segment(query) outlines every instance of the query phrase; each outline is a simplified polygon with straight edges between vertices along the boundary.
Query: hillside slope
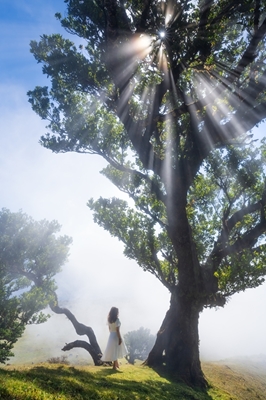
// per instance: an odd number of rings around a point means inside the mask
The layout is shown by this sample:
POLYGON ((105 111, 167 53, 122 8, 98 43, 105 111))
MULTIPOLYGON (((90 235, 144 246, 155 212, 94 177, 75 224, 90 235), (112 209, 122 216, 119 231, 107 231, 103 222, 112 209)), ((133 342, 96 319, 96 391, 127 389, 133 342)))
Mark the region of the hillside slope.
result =
POLYGON ((240 400, 266 400, 266 356, 258 356, 260 357, 255 357, 231 359, 214 362, 202 363, 203 370, 207 378, 211 384, 225 391, 240 400))
POLYGON ((202 392, 181 384, 170 381, 167 377, 160 376, 156 371, 138 364, 133 366, 123 362, 119 372, 113 371, 111 367, 95 367, 90 365, 84 366, 57 364, 58 361, 42 363, 4 366, 0 369, 0 400, 7 400, 85 400, 137 400, 262 400, 266 400, 266 363, 248 359, 242 360, 234 360, 230 359, 217 362, 202 362, 204 372, 209 382, 210 386, 206 392, 202 392))

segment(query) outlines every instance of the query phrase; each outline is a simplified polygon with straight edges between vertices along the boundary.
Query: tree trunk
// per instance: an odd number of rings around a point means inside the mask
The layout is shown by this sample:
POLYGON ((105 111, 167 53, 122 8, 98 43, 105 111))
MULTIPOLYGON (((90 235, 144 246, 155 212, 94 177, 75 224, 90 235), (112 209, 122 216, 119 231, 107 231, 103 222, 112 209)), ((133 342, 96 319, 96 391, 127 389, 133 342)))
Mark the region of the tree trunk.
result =
POLYGON ((207 386, 207 382, 202 371, 199 356, 199 345, 198 326, 199 314, 203 307, 197 305, 197 300, 178 295, 175 291, 171 297, 171 301, 170 308, 167 312, 161 327, 158 333, 155 344, 146 361, 146 365, 157 368, 163 367, 175 380, 180 380, 189 385, 204 388, 207 386))

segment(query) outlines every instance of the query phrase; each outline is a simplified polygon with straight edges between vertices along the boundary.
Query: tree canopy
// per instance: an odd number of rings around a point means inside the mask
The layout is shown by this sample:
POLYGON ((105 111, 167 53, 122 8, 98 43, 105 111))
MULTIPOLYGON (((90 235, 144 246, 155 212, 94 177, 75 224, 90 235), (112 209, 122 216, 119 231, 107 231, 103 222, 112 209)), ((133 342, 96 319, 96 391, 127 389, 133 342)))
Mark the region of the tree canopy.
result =
POLYGON ((43 73, 50 78, 51 84, 45 87, 37 87, 28 93, 33 110, 49 122, 47 134, 41 137, 41 144, 55 152, 71 151, 100 155, 109 163, 102 173, 133 200, 133 205, 117 198, 90 200, 88 204, 94 214, 95 221, 125 243, 125 256, 136 260, 141 267, 155 275, 171 292, 171 304, 148 359, 148 365, 165 365, 178 377, 190 383, 204 384, 198 355, 198 317, 204 306, 224 306, 227 297, 239 291, 262 284, 266 270, 265 265, 265 143, 255 146, 250 131, 266 118, 266 34, 265 1, 246 0, 240 3, 230 0, 166 1, 66 0, 68 14, 64 17, 56 15, 67 32, 76 35, 74 42, 59 35, 43 35, 39 42, 31 41, 31 50, 38 63, 43 63, 43 73))
POLYGON ((54 291, 56 287, 54 277, 60 270, 62 266, 67 260, 69 249, 72 239, 66 236, 57 236, 61 226, 55 221, 49 222, 45 220, 37 222, 21 211, 13 213, 3 208, 0 212, 0 363, 3 363, 13 355, 12 350, 14 344, 23 333, 27 324, 46 322, 49 315, 42 312, 54 298, 54 291))

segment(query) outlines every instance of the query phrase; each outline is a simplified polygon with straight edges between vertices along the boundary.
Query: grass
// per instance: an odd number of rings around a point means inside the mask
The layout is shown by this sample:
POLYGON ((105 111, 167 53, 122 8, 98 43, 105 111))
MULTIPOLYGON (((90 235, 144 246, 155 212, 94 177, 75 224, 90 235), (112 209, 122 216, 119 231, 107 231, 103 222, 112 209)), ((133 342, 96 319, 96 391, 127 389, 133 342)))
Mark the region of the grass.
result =
POLYGON ((39 335, 36 327, 30 325, 31 335, 22 337, 16 344, 14 350, 16 356, 11 359, 12 365, 4 366, 0 370, 0 400, 104 400, 239 400, 266 400, 266 359, 253 361, 248 359, 240 365, 238 361, 226 360, 222 362, 210 363, 202 363, 203 370, 210 384, 209 389, 204 393, 180 384, 175 383, 159 375, 151 369, 137 365, 133 366, 125 364, 121 365, 121 372, 113 372, 110 367, 100 367, 88 366, 89 356, 84 355, 84 350, 78 349, 63 356, 61 350, 55 351, 55 347, 60 349, 60 345, 64 340, 60 337, 55 344, 50 337, 46 342, 43 335, 39 335), (41 360, 49 361, 43 364, 41 360), (33 350, 33 337, 35 345, 33 350))
MULTIPOLYGON (((214 379, 214 371, 220 371, 220 366, 211 365, 209 369, 205 366, 206 374, 211 384, 210 388, 205 392, 198 391, 184 385, 172 382, 165 378, 160 376, 150 368, 141 366, 122 365, 119 372, 114 371, 109 367, 75 367, 67 365, 45 363, 32 366, 15 367, 9 366, 0 369, 0 400, 7 400, 82 400, 172 400, 176 399, 183 400, 238 400, 242 398, 229 392, 228 387, 222 387, 221 381, 231 379, 226 375, 221 379, 218 372, 214 379)), ((248 400, 265 398, 266 389, 263 397, 249 397, 248 400)))
POLYGON ((205 375, 212 384, 226 391, 229 391, 231 395, 235 396, 235 398, 243 400, 266 400, 266 368, 259 368, 258 364, 254 364, 250 361, 248 364, 238 363, 228 360, 227 362, 207 363, 203 364, 203 368, 205 375))

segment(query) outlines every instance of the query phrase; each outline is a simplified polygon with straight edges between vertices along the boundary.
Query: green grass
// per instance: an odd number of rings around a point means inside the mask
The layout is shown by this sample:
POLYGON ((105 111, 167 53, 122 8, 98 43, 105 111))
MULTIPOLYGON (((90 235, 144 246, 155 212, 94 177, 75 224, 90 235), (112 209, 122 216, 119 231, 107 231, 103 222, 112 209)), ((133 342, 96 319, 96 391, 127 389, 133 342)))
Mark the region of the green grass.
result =
POLYGON ((121 372, 113 372, 110 367, 100 367, 88 366, 88 356, 83 356, 83 352, 75 352, 79 357, 64 357, 72 365, 54 364, 59 361, 63 361, 62 352, 54 353, 54 346, 49 347, 49 342, 44 344, 42 336, 36 350, 32 350, 32 341, 27 338, 21 338, 16 345, 15 357, 11 359, 12 365, 0 367, 0 400, 73 400, 77 399, 100 400, 191 400, 266 400, 266 359, 254 361, 250 359, 241 362, 232 359, 214 363, 202 363, 203 370, 211 386, 205 393, 196 391, 184 385, 178 384, 158 375, 155 371, 139 364, 134 366, 128 365, 122 359, 121 372), (50 363, 40 363, 40 360, 46 360, 50 358, 50 363), (50 353, 54 356, 49 358, 50 353), (60 357, 56 357, 59 353, 60 357))
POLYGON ((119 372, 114 371, 109 367, 77 367, 62 365, 45 363, 34 366, 26 367, 8 367, 0 368, 0 400, 49 400, 54 399, 61 400, 72 399, 82 400, 86 399, 91 400, 173 400, 171 399, 208 400, 212 399, 219 400, 232 400, 238 398, 231 395, 222 389, 212 386, 205 392, 198 391, 184 385, 172 382, 169 380, 160 376, 154 371, 148 367, 138 366, 123 365, 119 372))

